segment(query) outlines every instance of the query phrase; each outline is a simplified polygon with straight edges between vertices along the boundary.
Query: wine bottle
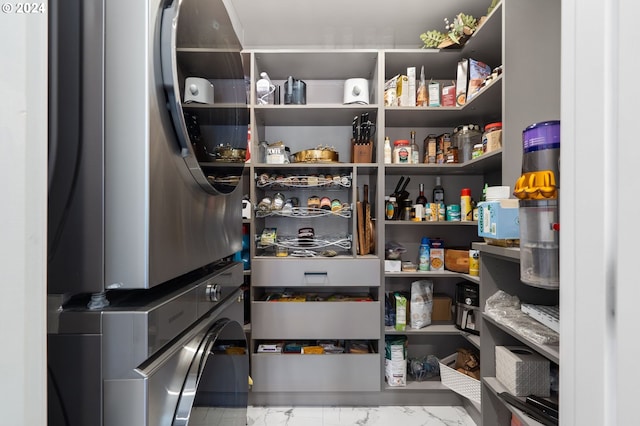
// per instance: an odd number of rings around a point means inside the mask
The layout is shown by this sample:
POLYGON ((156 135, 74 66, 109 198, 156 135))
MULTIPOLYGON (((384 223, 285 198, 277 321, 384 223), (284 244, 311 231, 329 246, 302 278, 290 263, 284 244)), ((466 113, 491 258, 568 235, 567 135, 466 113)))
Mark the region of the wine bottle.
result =
POLYGON ((410 132, 411 146, 411 156, 410 163, 413 164, 419 164, 420 160, 419 150, 418 146, 416 142, 416 134, 415 130, 410 132))
POLYGON ((419 186, 419 194, 416 199, 416 204, 426 205, 427 203, 427 199, 425 195, 424 194, 424 184, 420 183, 419 186))
POLYGON ((445 204, 445 197, 444 190, 441 184, 441 177, 437 175, 436 180, 436 184, 434 188, 433 189, 433 201, 434 203, 445 204))

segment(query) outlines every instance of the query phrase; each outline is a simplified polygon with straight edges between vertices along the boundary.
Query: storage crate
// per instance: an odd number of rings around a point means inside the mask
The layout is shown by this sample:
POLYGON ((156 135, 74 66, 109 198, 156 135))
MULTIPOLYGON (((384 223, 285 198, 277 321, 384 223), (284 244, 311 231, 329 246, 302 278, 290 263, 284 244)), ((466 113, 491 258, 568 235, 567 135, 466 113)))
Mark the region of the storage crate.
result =
POLYGON ((480 404, 481 400, 481 390, 480 381, 457 371, 452 367, 455 363, 458 354, 456 353, 439 360, 441 380, 442 384, 457 393, 467 398, 476 403, 480 404))

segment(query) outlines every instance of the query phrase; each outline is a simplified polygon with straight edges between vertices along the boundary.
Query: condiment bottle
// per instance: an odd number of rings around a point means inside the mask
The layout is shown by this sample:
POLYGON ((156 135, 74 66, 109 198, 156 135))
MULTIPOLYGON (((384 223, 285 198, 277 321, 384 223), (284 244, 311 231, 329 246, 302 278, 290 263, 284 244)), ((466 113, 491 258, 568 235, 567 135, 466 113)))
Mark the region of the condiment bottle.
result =
POLYGON ((396 214, 398 206, 397 205, 396 198, 394 197, 389 197, 389 199, 386 204, 385 213, 385 218, 388 220, 393 220, 396 218, 396 214))
POLYGON ((385 137, 384 146, 384 163, 387 164, 391 164, 392 162, 392 151, 389 136, 385 137))
POLYGON ((437 175, 436 179, 436 183, 433 189, 433 197, 432 199, 434 203, 445 204, 445 196, 444 189, 441 184, 441 177, 437 175))
POLYGON ((421 242, 419 249, 418 268, 419 271, 428 271, 430 264, 430 245, 428 237, 422 237, 421 242))
POLYGON ((471 194, 471 190, 468 188, 464 188, 461 190, 460 205, 460 209, 461 221, 472 221, 472 215, 471 194))

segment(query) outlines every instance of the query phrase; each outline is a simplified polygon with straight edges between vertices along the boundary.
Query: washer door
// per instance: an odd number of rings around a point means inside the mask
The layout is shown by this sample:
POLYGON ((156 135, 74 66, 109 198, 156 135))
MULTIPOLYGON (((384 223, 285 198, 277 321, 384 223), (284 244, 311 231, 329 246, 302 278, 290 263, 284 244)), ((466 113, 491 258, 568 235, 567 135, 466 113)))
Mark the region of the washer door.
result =
POLYGON ((182 388, 172 425, 175 426, 224 424, 230 426, 245 426, 247 421, 248 388, 249 370, 248 354, 245 335, 239 323, 226 319, 220 319, 212 326, 196 353, 189 369, 182 388))
POLYGON ((242 327, 238 322, 219 316, 215 309, 164 349, 156 353, 132 372, 132 377, 104 380, 104 426, 138 425, 143 426, 170 425, 246 425, 246 415, 248 399, 249 357, 245 335, 242 327))

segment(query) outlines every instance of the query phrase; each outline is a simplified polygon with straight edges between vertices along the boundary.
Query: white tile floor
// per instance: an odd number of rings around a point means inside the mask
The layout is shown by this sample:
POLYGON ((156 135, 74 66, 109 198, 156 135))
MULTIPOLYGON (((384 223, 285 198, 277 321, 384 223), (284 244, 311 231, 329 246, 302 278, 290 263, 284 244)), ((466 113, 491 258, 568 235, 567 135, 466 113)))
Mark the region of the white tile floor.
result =
POLYGON ((447 406, 391 406, 369 407, 266 407, 249 406, 247 413, 247 426, 393 426, 477 426, 463 407, 447 406))

